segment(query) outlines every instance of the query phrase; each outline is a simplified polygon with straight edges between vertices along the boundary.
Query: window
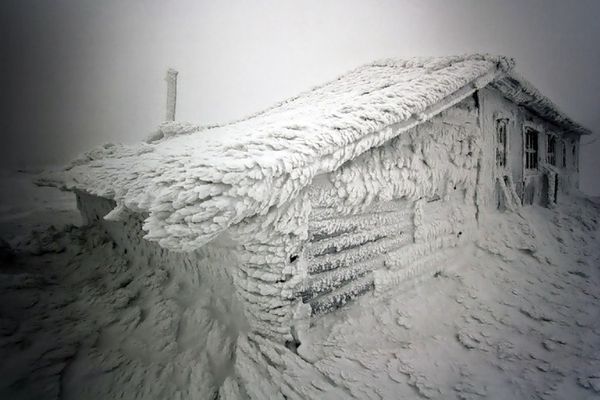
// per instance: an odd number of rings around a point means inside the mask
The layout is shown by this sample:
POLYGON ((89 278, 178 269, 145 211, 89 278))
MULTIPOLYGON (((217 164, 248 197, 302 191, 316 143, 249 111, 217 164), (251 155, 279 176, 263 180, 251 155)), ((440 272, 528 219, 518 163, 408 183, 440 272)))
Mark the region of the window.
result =
POLYGON ((524 150, 525 156, 525 169, 537 169, 538 165, 538 132, 528 126, 525 131, 525 146, 524 150))
POLYGON ((563 140, 561 143, 562 151, 562 167, 565 168, 567 167, 567 159, 566 161, 567 150, 566 152, 567 146, 566 141, 563 140))
POLYGON ((503 118, 496 120, 496 165, 499 167, 503 167, 506 165, 507 141, 507 130, 508 120, 503 118))
POLYGON ((572 161, 573 167, 577 169, 578 165, 577 154, 577 150, 576 141, 574 140, 573 139, 571 143, 572 149, 572 161))
POLYGON ((556 144, 556 139, 554 135, 548 135, 547 138, 547 163, 552 165, 556 165, 556 158, 555 154, 556 144))

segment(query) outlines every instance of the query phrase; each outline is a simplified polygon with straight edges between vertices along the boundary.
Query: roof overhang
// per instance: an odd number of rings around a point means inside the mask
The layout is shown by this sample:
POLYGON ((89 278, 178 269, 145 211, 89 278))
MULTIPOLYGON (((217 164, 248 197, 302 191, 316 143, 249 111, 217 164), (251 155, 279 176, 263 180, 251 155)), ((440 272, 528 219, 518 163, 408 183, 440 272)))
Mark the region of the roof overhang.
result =
POLYGON ((571 119, 562 112, 559 109, 551 100, 541 94, 539 90, 526 80, 513 71, 490 83, 490 86, 496 89, 513 102, 525 108, 535 115, 554 124, 568 133, 579 135, 591 135, 591 131, 571 119))

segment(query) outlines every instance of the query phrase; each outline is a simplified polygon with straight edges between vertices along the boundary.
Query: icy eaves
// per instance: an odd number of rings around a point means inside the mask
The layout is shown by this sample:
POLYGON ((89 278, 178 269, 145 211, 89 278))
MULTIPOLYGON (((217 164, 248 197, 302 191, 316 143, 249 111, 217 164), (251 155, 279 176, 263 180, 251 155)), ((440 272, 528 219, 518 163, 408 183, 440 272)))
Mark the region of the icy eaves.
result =
POLYGON ((515 72, 511 72, 511 74, 506 76, 491 83, 491 86, 497 89, 506 97, 515 103, 526 108, 536 115, 555 124, 558 127, 566 132, 581 135, 586 135, 591 134, 591 131, 577 123, 564 114, 551 100, 544 96, 530 83, 515 72))

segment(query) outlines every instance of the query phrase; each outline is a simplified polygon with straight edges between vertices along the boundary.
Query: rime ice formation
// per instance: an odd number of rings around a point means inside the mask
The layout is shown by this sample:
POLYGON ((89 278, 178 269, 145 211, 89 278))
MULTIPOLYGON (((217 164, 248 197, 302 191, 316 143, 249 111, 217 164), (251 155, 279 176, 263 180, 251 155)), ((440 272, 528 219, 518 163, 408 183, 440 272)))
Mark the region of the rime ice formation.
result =
POLYGON ((476 109, 473 99, 467 99, 390 141, 388 145, 374 148, 342 166, 325 179, 318 180, 311 187, 311 203, 314 209, 309 219, 310 240, 306 247, 307 270, 309 277, 305 280, 302 298, 317 313, 336 307, 374 287, 378 292, 407 279, 427 274, 432 275, 442 264, 443 256, 467 240, 475 218, 473 189, 477 183, 477 161, 480 153, 476 109))
POLYGON ((156 241, 164 248, 189 251, 199 247, 231 226, 249 217, 266 213, 270 207, 278 207, 296 197, 318 174, 331 171, 369 149, 379 145, 455 103, 510 69, 513 63, 509 58, 476 55, 464 57, 434 58, 374 63, 357 69, 331 82, 244 120, 212 129, 206 129, 177 123, 183 134, 174 134, 169 127, 164 138, 150 143, 131 146, 114 145, 95 150, 75 162, 65 176, 65 186, 114 200, 133 212, 149 212, 144 227, 147 232, 147 239, 156 241), (448 101, 435 109, 442 100, 448 101))
MULTIPOLYGON (((293 198, 318 174, 331 171, 370 148, 381 144, 465 97, 477 89, 506 74, 513 66, 512 59, 480 55, 458 57, 416 59, 405 61, 388 60, 361 67, 331 82, 241 121, 208 129, 188 124, 176 123, 163 125, 164 138, 150 143, 133 146, 114 145, 92 151, 74 163, 65 176, 65 186, 112 199, 132 211, 149 213, 145 225, 147 239, 157 241, 162 247, 178 250, 194 250, 232 225, 248 217, 265 213, 271 206, 279 206, 293 198), (435 109, 431 107, 449 98, 448 102, 435 109), (394 129, 383 129, 394 124, 402 124, 394 129)), ((531 89, 519 91, 513 87, 504 91, 526 105, 534 102, 529 98, 523 99, 521 93, 528 93, 535 101, 536 109, 555 110, 550 102, 531 89)), ((582 128, 557 112, 545 114, 566 128, 583 132, 582 128)))
POLYGON ((517 211, 521 204, 541 204, 551 207, 578 187, 577 152, 580 135, 590 132, 567 117, 527 82, 512 72, 514 62, 506 57, 483 55, 386 61, 371 63, 262 112, 233 123, 209 127, 180 122, 166 123, 145 143, 132 146, 108 145, 91 151, 72 163, 60 178, 60 186, 76 192, 81 213, 90 224, 100 224, 120 247, 128 249, 129 256, 152 265, 183 265, 191 270, 205 264, 224 266, 224 279, 231 283, 231 292, 215 294, 225 303, 234 304, 251 332, 292 347, 301 345, 310 316, 328 312, 371 290, 378 294, 451 270, 471 244, 493 208, 517 211), (564 157, 557 163, 558 150, 550 147, 549 135, 559 140, 564 157), (227 261, 218 261, 226 253, 227 261))

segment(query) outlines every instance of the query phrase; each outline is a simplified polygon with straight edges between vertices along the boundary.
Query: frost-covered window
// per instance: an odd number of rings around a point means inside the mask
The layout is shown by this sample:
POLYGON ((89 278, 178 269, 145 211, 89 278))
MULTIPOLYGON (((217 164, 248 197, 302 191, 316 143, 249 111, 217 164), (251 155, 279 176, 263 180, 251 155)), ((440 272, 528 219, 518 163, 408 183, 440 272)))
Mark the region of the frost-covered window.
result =
POLYGON ((567 164, 567 158, 566 160, 567 150, 567 145, 565 141, 564 140, 561 142, 562 154, 562 167, 565 168, 566 168, 567 164))
POLYGON ((496 165, 499 167, 503 167, 506 165, 507 143, 507 130, 508 120, 504 118, 496 119, 496 165))
POLYGON ((547 155, 546 159, 548 164, 555 165, 556 165, 556 156, 555 152, 556 148, 556 139, 554 135, 548 135, 547 138, 547 155))
POLYGON ((525 146, 524 150, 525 156, 525 169, 537 169, 538 165, 538 133, 534 128, 527 127, 525 131, 525 146))

